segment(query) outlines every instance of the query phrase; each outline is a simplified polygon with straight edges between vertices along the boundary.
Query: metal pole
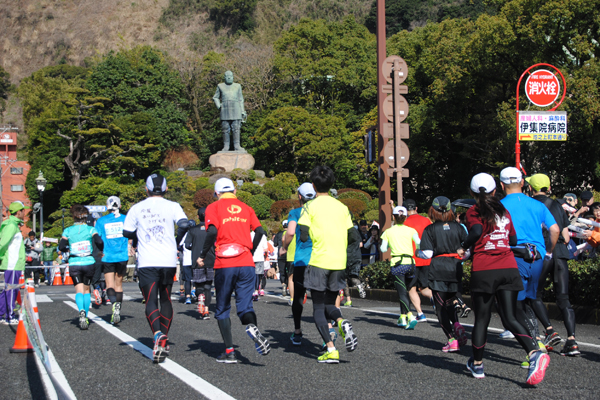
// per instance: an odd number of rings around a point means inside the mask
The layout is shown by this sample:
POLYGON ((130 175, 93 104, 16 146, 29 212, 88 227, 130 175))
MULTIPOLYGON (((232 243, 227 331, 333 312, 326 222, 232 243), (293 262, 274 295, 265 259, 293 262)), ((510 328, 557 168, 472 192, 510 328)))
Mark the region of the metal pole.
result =
POLYGON ((40 191, 40 239, 43 238, 43 191, 40 191))
POLYGON ((64 214, 65 210, 66 209, 62 208, 62 231, 64 232, 65 227, 64 224, 64 214))
POLYGON ((37 233, 36 226, 36 214, 37 213, 33 212, 33 231, 37 233))
MULTIPOLYGON (((377 40, 377 66, 378 74, 377 78, 378 90, 378 163, 379 167, 378 171, 379 193, 379 222, 381 229, 388 229, 391 225, 391 208, 388 201, 391 199, 390 190, 390 178, 388 175, 388 166, 385 161, 384 150, 387 140, 383 136, 384 124, 388 121, 383 111, 383 104, 387 95, 382 90, 382 86, 387 83, 382 71, 381 67, 386 57, 386 35, 385 12, 385 0, 377 0, 377 30, 376 34, 377 40)), ((383 256, 383 259, 389 259, 389 252, 383 256)))

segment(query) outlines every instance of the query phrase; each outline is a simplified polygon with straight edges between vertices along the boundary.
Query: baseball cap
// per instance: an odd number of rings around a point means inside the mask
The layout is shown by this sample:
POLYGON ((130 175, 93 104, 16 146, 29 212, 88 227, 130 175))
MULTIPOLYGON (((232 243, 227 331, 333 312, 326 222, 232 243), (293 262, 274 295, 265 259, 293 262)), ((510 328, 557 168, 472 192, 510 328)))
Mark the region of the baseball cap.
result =
POLYGON ((548 176, 544 174, 535 174, 530 177, 525 179, 531 186, 535 191, 539 191, 544 188, 546 188, 546 191, 550 186, 550 180, 548 176))
POLYGON ((166 178, 159 174, 152 174, 147 178, 146 182, 146 186, 149 192, 155 194, 164 194, 167 190, 167 183, 166 178))
POLYGON ((577 201, 577 196, 575 194, 571 193, 567 193, 562 197, 565 199, 570 198, 574 200, 575 201, 577 201))
POLYGON ((214 189, 215 193, 232 192, 235 190, 235 186, 232 180, 228 178, 221 178, 216 181, 214 189))
POLYGON ((446 197, 442 196, 438 196, 433 200, 432 205, 432 206, 436 211, 445 212, 453 210, 453 207, 450 200, 446 197))
POLYGON ((470 184, 470 188, 472 192, 476 193, 480 193, 480 189, 484 187, 485 193, 491 193, 496 187, 496 183, 493 177, 486 173, 479 173, 473 177, 470 184))
POLYGON ((287 219, 283 221, 282 224, 284 228, 287 228, 288 224, 288 220, 287 219))
POLYGON ((393 210, 392 214, 395 215, 407 215, 407 210, 405 207, 401 206, 396 206, 393 210))
POLYGON ((106 204, 108 209, 112 209, 114 204, 116 203, 116 207, 119 208, 121 207, 121 203, 119 197, 115 196, 110 196, 107 200, 106 204))
POLYGON ((584 191, 580 194, 580 198, 583 200, 587 200, 586 201, 591 199, 592 197, 593 199, 593 193, 589 191, 584 191))
POLYGON ((360 220, 359 222, 359 226, 367 226, 367 221, 365 220, 360 220))
POLYGON ((403 203, 403 207, 404 207, 408 210, 414 210, 418 207, 417 206, 416 202, 412 199, 405 199, 403 203))
POLYGON ((501 182, 506 183, 504 184, 518 183, 522 181, 522 173, 517 168, 513 167, 507 167, 502 170, 500 174, 500 178, 501 182))
POLYGON ((9 205, 9 209, 8 207, 10 213, 13 214, 23 209, 28 209, 31 207, 26 206, 20 201, 14 201, 9 205))
POLYGON ((316 195, 316 191, 315 191, 313 186, 312 183, 305 182, 297 189, 298 193, 302 196, 303 199, 307 200, 314 199, 316 195))

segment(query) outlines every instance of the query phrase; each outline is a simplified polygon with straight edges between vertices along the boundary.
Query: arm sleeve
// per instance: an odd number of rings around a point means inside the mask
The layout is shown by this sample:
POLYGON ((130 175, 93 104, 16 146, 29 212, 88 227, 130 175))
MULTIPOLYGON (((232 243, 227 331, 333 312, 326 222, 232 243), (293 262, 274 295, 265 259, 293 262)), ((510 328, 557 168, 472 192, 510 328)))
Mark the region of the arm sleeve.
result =
POLYGON ((478 241, 482 234, 483 230, 483 228, 481 224, 475 224, 470 227, 469 233, 466 239, 462 244, 463 249, 467 249, 471 247, 478 241))
POLYGON ((68 249, 69 243, 67 238, 62 237, 59 242, 58 249, 62 252, 67 252, 70 250, 68 249))
POLYGON ((264 235, 265 235, 265 232, 262 226, 258 226, 254 231, 253 246, 252 253, 254 254, 255 252, 258 248, 264 235))
POLYGON ((214 225, 210 225, 207 230, 207 233, 202 251, 200 254, 200 258, 206 258, 206 256, 214 244, 216 240, 217 234, 217 229, 214 225))
POLYGON ((412 238, 412 239, 415 244, 417 249, 419 249, 421 241, 418 235, 418 233, 415 233, 412 238))
MULTIPOLYGON (((123 236, 129 239, 133 239, 135 243, 137 240, 137 238, 136 231, 132 231, 124 230, 123 232, 123 236)), ((136 247, 135 245, 134 247, 136 247)))
POLYGON ((177 225, 178 227, 176 235, 176 242, 177 246, 179 246, 184 238, 189 228, 189 220, 186 218, 182 218, 177 221, 177 225))
POLYGON ((350 246, 356 243, 361 241, 361 239, 360 235, 357 230, 353 227, 352 227, 348 229, 348 246, 350 246))
POLYGON ((431 259, 433 255, 433 250, 423 250, 425 251, 418 250, 417 253, 417 257, 424 259, 431 259))
POLYGON ((382 239, 382 242, 380 248, 381 252, 384 253, 388 251, 388 243, 387 239, 382 239))
POLYGON ((193 236, 190 231, 189 233, 186 237, 185 240, 184 245, 186 249, 191 250, 193 246, 193 236))
POLYGON ((104 243, 100 235, 98 234, 96 234, 92 236, 93 240, 97 247, 100 251, 103 251, 104 247, 104 243))

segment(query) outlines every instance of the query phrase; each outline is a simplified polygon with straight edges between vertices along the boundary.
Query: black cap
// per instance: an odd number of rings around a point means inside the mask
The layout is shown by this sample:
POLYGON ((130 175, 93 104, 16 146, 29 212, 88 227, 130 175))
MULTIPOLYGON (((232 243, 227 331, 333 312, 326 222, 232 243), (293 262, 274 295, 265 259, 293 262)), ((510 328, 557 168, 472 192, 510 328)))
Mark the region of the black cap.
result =
POLYGON ((359 222, 359 226, 367 226, 367 221, 365 220, 360 220, 359 222))
POLYGON ((162 175, 158 174, 152 174, 147 178, 146 182, 146 186, 149 192, 155 194, 162 194, 166 192, 167 188, 167 184, 166 180, 162 175))
POLYGON ((593 198, 593 193, 590 191, 584 191, 580 194, 580 198, 585 201, 587 201, 593 198))
POLYGON ((412 199, 405 199, 402 205, 408 210, 414 210, 418 207, 417 206, 416 202, 412 199))

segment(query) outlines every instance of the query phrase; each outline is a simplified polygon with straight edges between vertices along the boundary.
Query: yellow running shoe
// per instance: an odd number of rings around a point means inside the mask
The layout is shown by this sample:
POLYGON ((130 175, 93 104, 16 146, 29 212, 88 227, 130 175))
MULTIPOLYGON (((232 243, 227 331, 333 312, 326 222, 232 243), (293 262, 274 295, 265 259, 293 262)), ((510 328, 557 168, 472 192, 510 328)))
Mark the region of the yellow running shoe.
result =
POLYGON ((331 352, 327 350, 324 354, 318 357, 318 362, 321 363, 339 363, 339 352, 337 349, 331 352))

